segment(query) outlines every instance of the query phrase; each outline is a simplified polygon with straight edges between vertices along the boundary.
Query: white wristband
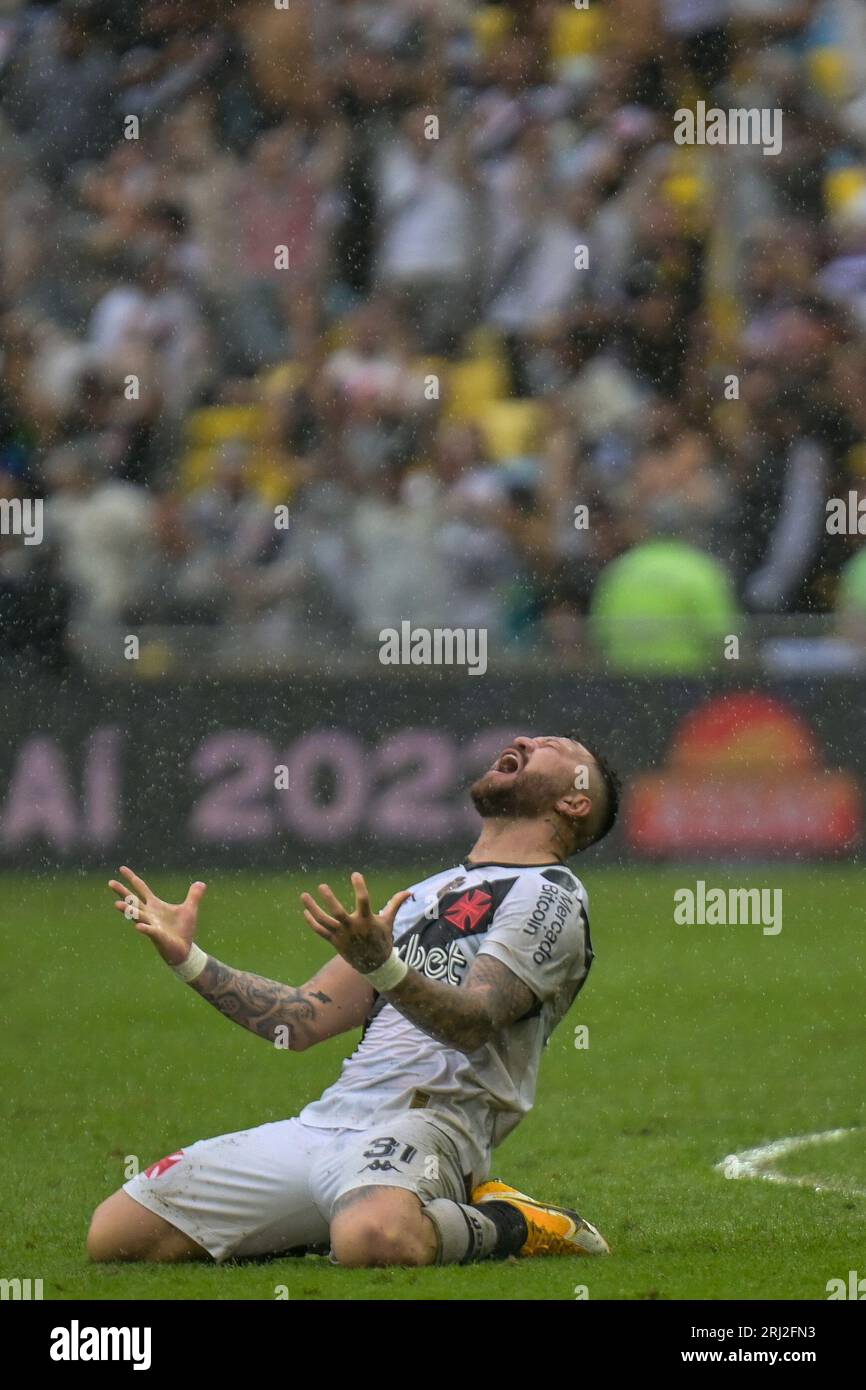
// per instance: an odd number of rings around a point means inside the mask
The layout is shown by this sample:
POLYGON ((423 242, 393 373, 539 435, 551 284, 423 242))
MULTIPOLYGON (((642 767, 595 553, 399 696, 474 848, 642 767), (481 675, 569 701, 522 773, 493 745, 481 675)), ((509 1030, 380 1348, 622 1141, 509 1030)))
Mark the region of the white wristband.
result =
POLYGON ((407 975, 409 967, 399 954, 394 946, 390 955, 384 964, 371 972, 365 973, 363 977, 368 980, 375 990, 379 993, 384 993, 396 987, 407 975))
POLYGON ((171 967, 174 974, 185 983, 189 983, 196 979, 203 971, 209 956, 193 942, 186 960, 178 966, 171 967))

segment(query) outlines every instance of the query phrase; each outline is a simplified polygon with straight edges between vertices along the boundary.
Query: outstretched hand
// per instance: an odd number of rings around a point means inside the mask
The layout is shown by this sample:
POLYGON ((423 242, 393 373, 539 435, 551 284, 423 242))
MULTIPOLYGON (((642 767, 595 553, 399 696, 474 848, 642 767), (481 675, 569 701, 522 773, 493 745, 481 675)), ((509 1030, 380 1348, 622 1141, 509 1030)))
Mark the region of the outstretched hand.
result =
POLYGON ((142 879, 125 865, 118 870, 128 881, 128 885, 112 879, 108 886, 122 898, 113 905, 133 922, 136 929, 151 939, 159 953, 168 964, 174 966, 182 964, 187 957, 196 934, 198 909, 207 886, 202 882, 192 883, 183 904, 170 904, 159 899, 142 879))
POLYGON ((374 913, 371 908, 367 886, 362 875, 356 871, 350 876, 355 896, 354 911, 348 911, 327 884, 319 884, 319 892, 326 907, 321 906, 310 893, 301 894, 305 919, 318 936, 329 942, 338 953, 361 974, 367 974, 384 964, 389 958, 393 945, 393 923, 400 906, 412 895, 409 889, 394 894, 380 914, 374 913))

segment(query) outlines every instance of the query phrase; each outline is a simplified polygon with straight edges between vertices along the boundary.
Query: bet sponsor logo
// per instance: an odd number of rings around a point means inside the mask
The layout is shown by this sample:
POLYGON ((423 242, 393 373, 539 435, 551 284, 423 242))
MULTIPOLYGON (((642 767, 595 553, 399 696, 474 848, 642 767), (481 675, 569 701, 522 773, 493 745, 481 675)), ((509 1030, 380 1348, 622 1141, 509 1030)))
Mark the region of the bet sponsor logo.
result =
POLYGON ((459 985, 468 963, 467 958, 457 941, 453 941, 446 947, 438 946, 424 947, 417 934, 413 934, 406 942, 398 947, 399 953, 409 967, 417 970, 428 978, 445 981, 453 985, 459 985))

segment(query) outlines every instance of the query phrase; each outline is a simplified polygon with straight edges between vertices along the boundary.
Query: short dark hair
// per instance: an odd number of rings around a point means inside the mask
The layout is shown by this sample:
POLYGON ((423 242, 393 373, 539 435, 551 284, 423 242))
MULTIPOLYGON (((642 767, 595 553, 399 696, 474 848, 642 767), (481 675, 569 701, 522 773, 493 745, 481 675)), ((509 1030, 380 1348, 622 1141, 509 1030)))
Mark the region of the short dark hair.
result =
POLYGON ((579 848, 585 848, 600 841, 609 833, 616 821, 619 811, 622 789, 621 778, 602 753, 598 752, 582 738, 572 734, 572 741, 582 745, 591 755, 598 768, 605 791, 605 800, 604 813, 598 828, 592 838, 582 844, 579 848))

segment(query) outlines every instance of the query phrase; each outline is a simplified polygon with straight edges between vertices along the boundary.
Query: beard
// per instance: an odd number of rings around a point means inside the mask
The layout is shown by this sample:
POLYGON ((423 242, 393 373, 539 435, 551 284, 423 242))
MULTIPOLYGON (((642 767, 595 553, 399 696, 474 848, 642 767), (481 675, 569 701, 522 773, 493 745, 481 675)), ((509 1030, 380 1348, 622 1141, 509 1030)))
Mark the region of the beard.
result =
POLYGON ((551 811, 563 793, 557 779, 536 773, 521 772, 507 779, 495 772, 487 772, 470 787, 470 795, 476 810, 483 819, 539 819, 547 812, 551 811))

